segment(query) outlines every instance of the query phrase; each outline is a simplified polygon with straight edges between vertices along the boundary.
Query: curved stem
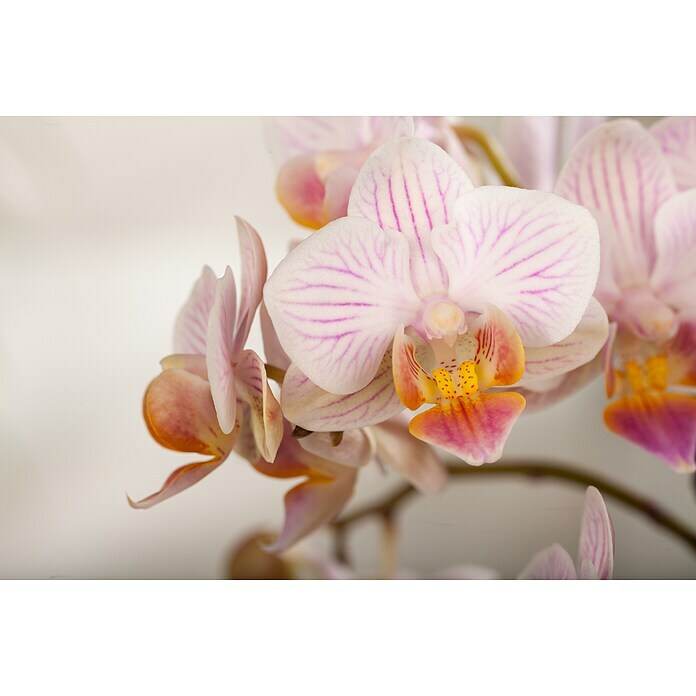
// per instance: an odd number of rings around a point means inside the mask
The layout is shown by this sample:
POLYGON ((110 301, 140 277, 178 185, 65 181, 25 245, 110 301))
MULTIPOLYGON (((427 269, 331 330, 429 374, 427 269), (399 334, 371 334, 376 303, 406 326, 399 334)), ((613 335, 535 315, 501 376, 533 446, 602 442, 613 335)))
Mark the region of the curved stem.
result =
POLYGON ((469 125, 459 124, 453 126, 453 129, 460 140, 464 143, 467 141, 475 142, 483 152, 492 166, 500 177, 504 185, 520 188, 520 185, 510 171, 509 167, 504 163, 504 159, 498 151, 499 149, 486 133, 479 129, 469 125))
MULTIPOLYGON (((582 470, 574 466, 566 466, 557 462, 526 459, 520 459, 506 463, 486 465, 481 467, 473 467, 466 465, 454 465, 449 467, 449 472, 452 477, 463 478, 480 478, 502 476, 523 476, 535 479, 553 479, 562 480, 585 487, 594 485, 604 495, 620 502, 651 520, 655 524, 668 531, 685 543, 696 553, 696 532, 685 525, 679 520, 647 498, 632 492, 605 478, 582 470)), ((345 556, 345 538, 346 528, 358 521, 374 515, 393 515, 402 502, 417 492, 411 485, 405 484, 381 501, 363 507, 345 516, 333 523, 333 527, 342 541, 345 556)))

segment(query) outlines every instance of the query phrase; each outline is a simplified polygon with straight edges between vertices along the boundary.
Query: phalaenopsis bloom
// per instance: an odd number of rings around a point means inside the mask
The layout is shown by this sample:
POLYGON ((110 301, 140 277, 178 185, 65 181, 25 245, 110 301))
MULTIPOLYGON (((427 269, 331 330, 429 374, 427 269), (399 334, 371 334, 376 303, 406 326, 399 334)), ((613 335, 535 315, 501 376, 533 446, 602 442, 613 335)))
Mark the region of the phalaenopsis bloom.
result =
POLYGON ((616 399, 605 409, 605 423, 613 431, 654 454, 676 471, 692 472, 696 469, 696 400, 692 389, 696 384, 696 189, 688 187, 696 185, 696 120, 671 118, 657 123, 652 134, 636 121, 616 120, 595 128, 577 145, 561 173, 555 192, 590 209, 599 223, 602 245, 602 262, 596 293, 613 324, 605 355, 605 377, 608 397, 616 399))
POLYGON ((445 149, 473 176, 476 170, 447 119, 442 117, 307 117, 272 118, 267 129, 270 148, 280 166, 276 186, 278 199, 293 219, 301 225, 315 229, 346 215, 349 196, 359 171, 370 153, 382 144, 398 137, 416 135, 436 143, 445 149))
POLYGON ((273 273, 264 290, 265 302, 282 345, 293 364, 287 375, 282 401, 286 417, 309 430, 334 431, 382 422, 406 407, 413 410, 430 405, 411 420, 410 433, 475 465, 497 460, 511 428, 525 406, 525 398, 511 387, 527 388, 558 378, 595 357, 607 337, 606 315, 592 297, 599 269, 599 242, 596 222, 586 209, 552 194, 501 187, 475 187, 460 166, 436 144, 417 138, 401 138, 380 147, 365 162, 352 189, 345 217, 330 223, 295 248, 273 273))

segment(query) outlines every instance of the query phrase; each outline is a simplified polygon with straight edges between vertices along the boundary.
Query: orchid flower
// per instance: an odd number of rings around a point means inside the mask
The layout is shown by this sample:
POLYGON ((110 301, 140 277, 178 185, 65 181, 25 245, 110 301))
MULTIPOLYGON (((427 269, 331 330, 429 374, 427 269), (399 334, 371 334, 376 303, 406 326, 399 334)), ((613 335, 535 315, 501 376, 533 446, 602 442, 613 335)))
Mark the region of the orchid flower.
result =
POLYGON ((558 174, 571 148, 591 129, 604 121, 604 117, 588 116, 580 117, 528 116, 501 117, 500 131, 501 143, 518 174, 520 182, 525 188, 552 191, 558 174))
POLYGON ((211 459, 186 465, 174 471, 159 491, 138 502, 129 501, 133 508, 148 508, 190 487, 209 474, 224 462, 237 444, 242 431, 247 432, 263 458, 273 461, 282 436, 282 416, 279 405, 268 385, 264 363, 254 351, 244 349, 266 278, 266 258, 262 243, 256 231, 243 219, 237 218, 242 264, 242 288, 240 304, 237 312, 234 280, 229 266, 222 278, 217 280, 211 268, 205 267, 176 323, 174 344, 176 353, 161 360, 163 372, 150 383, 144 396, 143 411, 147 426, 154 439, 169 450, 207 454, 211 459))
POLYGON ((613 574, 614 556, 614 536, 612 522, 601 494, 595 487, 591 486, 586 489, 577 561, 577 566, 566 550, 557 543, 552 545, 536 554, 518 578, 526 580, 573 580, 577 579, 588 580, 610 580, 613 574))
POLYGON ((696 116, 688 117, 668 117, 660 119, 654 123, 650 129, 651 134, 657 140, 673 174, 677 188, 680 191, 696 188, 696 116))
POLYGON ((421 117, 414 119, 407 117, 286 117, 271 119, 267 133, 271 149, 280 163, 276 188, 279 201, 295 221, 304 226, 315 229, 346 215, 349 195, 359 170, 371 152, 380 145, 396 137, 417 135, 440 145, 472 173, 473 168, 467 154, 451 127, 449 120, 443 117, 421 117))
MULTIPOLYGON (((609 429, 655 455, 676 471, 691 472, 696 471, 696 397, 687 388, 696 386, 696 188, 679 192, 669 165, 675 158, 666 159, 657 140, 638 122, 619 119, 595 128, 577 145, 561 173, 555 192, 590 208, 598 221, 602 242, 602 261, 596 294, 614 324, 604 355, 605 379, 608 397, 619 397, 605 409, 604 418, 609 429)), ((696 149, 684 147, 679 160, 680 182, 688 182, 687 154, 696 155, 696 149)), ((678 131, 678 123, 670 119, 655 129, 665 143, 673 142, 665 133, 678 131)), ((689 171, 696 174, 696 156, 689 171)))
POLYGON ((332 222, 296 247, 275 270, 264 289, 265 302, 283 348, 293 362, 294 374, 287 372, 282 401, 286 417, 309 429, 330 431, 382 422, 406 407, 415 410, 425 403, 433 407, 410 420, 410 434, 475 464, 497 460, 511 428, 524 407, 524 397, 512 391, 488 391, 494 388, 552 378, 593 359, 606 339, 606 318, 592 297, 600 264, 597 225, 588 211, 552 194, 501 187, 474 187, 460 166, 438 146, 418 138, 403 138, 382 146, 367 159, 352 190, 346 217, 332 222), (588 333, 587 317, 599 313, 604 318, 588 333))

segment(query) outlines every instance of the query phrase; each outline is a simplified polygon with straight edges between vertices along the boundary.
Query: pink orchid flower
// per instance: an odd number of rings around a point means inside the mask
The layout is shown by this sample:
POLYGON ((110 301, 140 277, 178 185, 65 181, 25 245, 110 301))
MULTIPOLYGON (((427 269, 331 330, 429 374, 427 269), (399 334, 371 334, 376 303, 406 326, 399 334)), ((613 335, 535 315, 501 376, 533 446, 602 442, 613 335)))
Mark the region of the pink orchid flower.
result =
POLYGON ((614 556, 614 536, 612 522, 601 494, 595 487, 589 486, 586 491, 577 561, 577 566, 564 548, 558 544, 554 544, 536 554, 518 578, 526 580, 610 580, 613 574, 614 556))
POLYGON ((556 178, 572 147, 590 130, 604 121, 605 117, 589 116, 564 117, 550 116, 515 116, 501 118, 500 127, 501 144, 516 170, 521 184, 526 188, 553 191, 556 178))
POLYGON ((281 165, 278 175, 276 188, 279 201, 297 223, 313 229, 319 229, 332 220, 345 216, 350 192, 361 167, 372 151, 380 145, 397 137, 415 135, 436 142, 449 152, 469 171, 473 170, 470 160, 451 127, 449 120, 442 117, 303 117, 273 118, 267 131, 270 145, 281 165))
POLYGON ((265 251, 257 232, 243 219, 237 218, 242 264, 242 290, 240 304, 237 312, 234 280, 229 266, 221 279, 217 279, 210 268, 205 267, 176 323, 174 344, 176 353, 161 360, 163 372, 150 383, 144 396, 143 413, 149 431, 157 442, 171 450, 209 455, 210 459, 186 465, 174 471, 159 491, 138 502, 129 501, 133 508, 148 508, 192 486, 220 466, 237 445, 242 432, 247 432, 263 458, 273 461, 282 437, 282 412, 267 382, 264 363, 256 353, 244 348, 262 293, 267 271, 265 251))
POLYGON ((488 390, 555 377, 594 358, 606 339, 606 316, 591 298, 600 264, 597 225, 588 211, 552 194, 501 187, 474 187, 460 166, 438 146, 418 138, 402 138, 379 148, 363 165, 350 197, 348 216, 328 224, 293 250, 271 276, 264 290, 265 302, 283 347, 292 360, 295 373, 286 375, 287 391, 282 397, 286 416, 308 429, 330 431, 382 422, 406 406, 413 410, 425 403, 433 406, 410 421, 410 433, 473 464, 495 461, 526 401, 517 392, 488 390), (604 321, 587 318, 599 313, 604 321), (587 321, 596 328, 588 333, 587 321))
MULTIPOLYGON (((602 243, 602 260, 596 295, 615 324, 605 351, 604 367, 608 397, 619 397, 605 409, 604 418, 609 429, 655 455, 676 471, 691 472, 696 471, 696 397, 683 389, 696 386, 696 188, 679 192, 668 161, 655 138, 642 126, 633 120, 616 120, 595 128, 575 147, 559 177, 556 193, 590 208, 598 221, 602 243)), ((658 124, 656 131, 667 142, 672 142, 664 133, 678 129, 674 119, 658 124)), ((688 180, 684 162, 689 150, 685 148, 679 161, 682 183, 688 180)), ((692 172, 696 172, 696 158, 692 159, 692 172)))

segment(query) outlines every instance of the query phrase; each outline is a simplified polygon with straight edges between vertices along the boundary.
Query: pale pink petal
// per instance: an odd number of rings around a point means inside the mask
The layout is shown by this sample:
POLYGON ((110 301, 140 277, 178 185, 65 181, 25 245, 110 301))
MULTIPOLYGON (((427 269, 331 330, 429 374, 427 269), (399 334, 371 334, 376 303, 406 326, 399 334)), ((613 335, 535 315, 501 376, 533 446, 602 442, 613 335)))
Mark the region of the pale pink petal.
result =
POLYGON ((614 544, 612 523, 604 501, 598 489, 590 485, 586 491, 578 555, 578 560, 583 580, 583 561, 589 561, 596 574, 597 579, 604 580, 611 579, 613 574, 614 554, 614 544))
POLYGON ((462 196, 457 204, 452 225, 433 232, 433 244, 450 275, 449 294, 463 309, 482 312, 488 304, 495 305, 512 320, 526 348, 546 346, 566 338, 578 325, 593 293, 599 269, 599 242, 596 222, 587 210, 548 193, 503 187, 482 187, 462 196))
POLYGON ((566 550, 555 542, 554 544, 536 554, 517 579, 526 580, 573 580, 577 579, 576 569, 572 559, 566 550))
POLYGON ((291 423, 312 431, 327 432, 353 429, 382 422, 402 411, 403 407, 394 389, 391 362, 391 352, 387 351, 372 381, 364 388, 351 394, 339 395, 328 392, 315 385, 293 364, 289 367, 283 382, 281 393, 281 403, 284 414, 291 423))
POLYGON ((678 189, 682 191, 696 187, 696 116, 686 116, 684 117, 668 117, 660 119, 651 128, 651 134, 656 138, 664 154, 673 173, 678 189))
MULTIPOLYGON (((658 212, 655 221, 655 240, 657 251, 657 257, 650 284, 660 298, 677 309, 682 309, 692 314, 696 311, 696 188, 676 195, 664 204, 658 212)), ((693 167, 696 171, 696 160, 693 167)))
POLYGON ((250 409, 249 415, 256 445, 262 457, 268 461, 272 461, 275 457, 283 436, 283 415, 279 404, 269 386, 264 363, 256 353, 250 350, 243 350, 234 371, 235 387, 240 399, 249 405, 250 409))
POLYGON ((447 481, 447 468, 429 446, 414 437, 409 433, 407 420, 400 418, 394 418, 374 427, 378 458, 389 467, 396 471, 421 492, 428 494, 438 492, 443 489, 447 481))
POLYGON ((601 359, 599 355, 595 359, 565 374, 531 382, 525 387, 515 387, 515 391, 519 392, 526 400, 525 413, 535 412, 553 405, 562 399, 571 395, 591 382, 601 371, 601 359))
POLYGON ((549 191, 553 190, 558 166, 558 153, 560 133, 560 117, 548 116, 513 116, 501 118, 500 131, 501 144, 518 173, 520 182, 525 188, 549 191))
POLYGON ((239 354, 244 346, 254 319, 255 314, 263 295, 263 286, 266 280, 267 272, 267 263, 263 244, 256 230, 246 221, 240 217, 236 217, 239 240, 241 261, 241 297, 232 351, 233 358, 239 354))
POLYGON ((681 473, 693 473, 696 469, 696 398, 690 395, 666 393, 658 394, 647 393, 640 395, 623 397, 609 405, 604 412, 604 422, 612 432, 630 441, 659 458, 672 469, 681 473))
POLYGON ((403 138, 385 144, 371 155, 361 170, 352 192, 348 208, 348 215, 370 219, 384 229, 399 230, 409 242, 411 271, 416 289, 422 296, 431 292, 442 291, 446 288, 447 276, 442 265, 431 249, 430 242, 431 229, 450 222, 453 205, 461 194, 472 189, 472 183, 458 164, 437 145, 418 138, 403 138))
POLYGON ((340 166, 329 173, 324 182, 324 197, 322 203, 322 219, 325 224, 329 222, 346 216, 349 198, 353 186, 358 175, 359 169, 352 166, 340 166))
POLYGON ((210 267, 205 266, 186 303, 180 312, 176 320, 174 340, 174 349, 176 353, 205 355, 206 351, 206 336, 208 317, 213 304, 215 294, 216 276, 210 267))
MULTIPOLYGON (((632 335, 644 341, 660 343, 672 338, 678 329, 679 321, 675 311, 665 302, 647 285, 624 289, 618 300, 609 310, 612 317, 623 329, 627 329, 632 335)), ((693 300, 689 303, 688 299, 684 298, 686 305, 696 306, 693 300)), ((685 284, 688 288, 688 279, 685 284)))
POLYGON ((421 302, 412 288, 408 266, 408 244, 399 234, 383 232, 372 222, 355 218, 344 218, 328 225, 304 241, 283 260, 266 283, 264 297, 267 308, 283 347, 293 363, 317 385, 332 393, 348 394, 364 388, 373 378, 398 327, 413 322, 421 302))
POLYGON ((207 380, 207 369, 205 355, 189 354, 174 354, 165 357, 159 362, 163 370, 172 369, 181 369, 196 375, 207 380))
POLYGON ((230 433, 235 423, 237 398, 236 394, 233 364, 233 347, 236 307, 236 293, 233 274, 228 265, 223 277, 217 281, 215 297, 208 321, 206 362, 211 391, 221 429, 226 433, 230 433))
POLYGON ((356 117, 276 117, 268 119, 266 123, 266 138, 271 154, 277 162, 282 163, 295 156, 333 150, 355 150, 364 148, 370 143, 374 135, 376 125, 371 117, 360 116, 356 117))
POLYGON ((570 116, 566 117, 561 117, 561 133, 559 145, 559 149, 560 159, 558 163, 559 170, 567 158, 573 147, 589 132, 595 127, 604 123, 608 118, 604 116, 570 116))
POLYGON ((264 303, 262 303, 259 310, 260 320, 265 357, 268 363, 283 370, 287 370, 290 365, 290 360, 281 345, 274 327, 264 303))
POLYGON ((668 368, 668 383, 690 387, 696 387, 696 322, 682 322, 676 336, 664 347, 668 368))
POLYGON ((540 380, 545 380, 568 373, 589 362, 600 352, 608 336, 608 320, 605 311, 596 299, 591 298, 583 317, 574 331, 563 340, 544 348, 526 348, 525 353, 525 372, 518 384, 522 386, 529 386, 540 380))
POLYGON ((137 502, 128 499, 131 506, 140 509, 148 508, 173 496, 191 486, 209 474, 225 460, 234 446, 239 430, 239 422, 230 434, 226 435, 219 429, 208 382, 201 377, 181 369, 171 368, 165 370, 151 382, 146 391, 143 404, 143 412, 146 424, 153 438, 164 447, 180 452, 193 452, 210 456, 210 460, 184 465, 173 472, 159 491, 137 502))
POLYGON ((599 220, 602 227, 603 255, 607 255, 614 278, 620 287, 630 287, 644 283, 648 280, 655 254, 653 221, 657 210, 676 190, 673 177, 657 143, 639 122, 623 119, 609 122, 596 128, 586 135, 574 149, 559 176, 556 193, 602 214, 599 220), (610 243, 605 244, 605 237, 610 243))
POLYGON ((375 446, 374 437, 367 431, 362 429, 343 430, 340 444, 333 445, 332 433, 315 432, 299 440, 301 447, 311 454, 347 467, 359 468, 371 462, 375 454, 375 446))
POLYGON ((525 400, 520 394, 513 392, 484 393, 474 398, 462 398, 450 401, 445 404, 435 406, 414 417, 409 426, 411 434, 423 441, 436 446, 459 457, 468 463, 476 466, 497 461, 501 457, 504 444, 514 424, 524 408, 525 400))

